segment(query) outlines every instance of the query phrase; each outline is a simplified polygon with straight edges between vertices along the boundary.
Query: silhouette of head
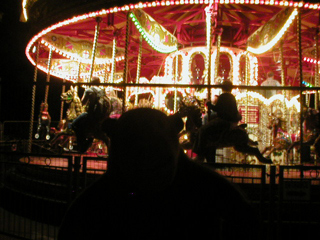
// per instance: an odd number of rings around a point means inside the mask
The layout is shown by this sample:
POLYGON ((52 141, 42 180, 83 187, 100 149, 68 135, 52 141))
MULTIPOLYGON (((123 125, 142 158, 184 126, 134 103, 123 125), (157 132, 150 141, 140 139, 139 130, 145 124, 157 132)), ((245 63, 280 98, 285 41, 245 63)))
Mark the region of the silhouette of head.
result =
POLYGON ((270 72, 267 73, 267 77, 269 78, 273 78, 274 77, 274 73, 270 71, 270 72))
POLYGON ((221 89, 225 92, 231 92, 232 88, 233 88, 233 85, 231 81, 229 80, 224 80, 221 85, 221 89))
POLYGON ((93 77, 92 78, 91 83, 94 84, 99 84, 100 82, 100 78, 95 76, 93 77))
POLYGON ((178 138, 178 133, 182 130, 183 124, 182 119, 177 116, 167 116, 162 112, 154 109, 146 108, 138 108, 126 112, 117 120, 111 120, 114 124, 105 123, 103 128, 110 137, 111 143, 110 155, 108 169, 111 175, 121 179, 125 184, 129 185, 138 191, 157 191, 165 188, 173 181, 174 177, 180 149, 178 138))

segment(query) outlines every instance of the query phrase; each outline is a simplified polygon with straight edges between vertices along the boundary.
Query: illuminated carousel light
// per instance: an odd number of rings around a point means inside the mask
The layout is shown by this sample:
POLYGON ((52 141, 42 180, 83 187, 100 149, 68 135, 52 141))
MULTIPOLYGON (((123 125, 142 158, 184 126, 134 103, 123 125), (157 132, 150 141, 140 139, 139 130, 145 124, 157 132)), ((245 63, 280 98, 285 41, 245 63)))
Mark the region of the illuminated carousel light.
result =
POLYGON ((256 54, 260 54, 265 52, 271 49, 281 38, 284 34, 295 18, 298 13, 297 9, 294 9, 290 16, 284 25, 281 29, 272 40, 263 46, 258 48, 254 48, 249 46, 247 49, 249 51, 256 54))

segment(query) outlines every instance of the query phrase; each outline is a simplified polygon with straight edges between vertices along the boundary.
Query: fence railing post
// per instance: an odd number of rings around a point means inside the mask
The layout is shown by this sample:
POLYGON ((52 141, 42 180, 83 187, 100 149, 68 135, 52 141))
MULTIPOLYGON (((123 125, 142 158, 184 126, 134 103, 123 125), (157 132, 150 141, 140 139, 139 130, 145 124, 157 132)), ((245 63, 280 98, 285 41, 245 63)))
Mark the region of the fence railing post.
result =
POLYGON ((68 177, 67 188, 68 194, 68 198, 67 200, 69 205, 72 202, 73 198, 73 156, 69 156, 68 159, 68 177))
POLYGON ((268 229, 269 227, 268 235, 269 233, 268 239, 275 239, 274 237, 276 233, 275 228, 275 209, 276 203, 275 205, 276 199, 276 166, 270 166, 269 193, 269 200, 268 219, 268 229))
POLYGON ((82 156, 80 155, 74 157, 74 163, 73 167, 74 171, 73 180, 73 192, 75 198, 77 196, 79 192, 80 180, 80 176, 81 162, 82 156))

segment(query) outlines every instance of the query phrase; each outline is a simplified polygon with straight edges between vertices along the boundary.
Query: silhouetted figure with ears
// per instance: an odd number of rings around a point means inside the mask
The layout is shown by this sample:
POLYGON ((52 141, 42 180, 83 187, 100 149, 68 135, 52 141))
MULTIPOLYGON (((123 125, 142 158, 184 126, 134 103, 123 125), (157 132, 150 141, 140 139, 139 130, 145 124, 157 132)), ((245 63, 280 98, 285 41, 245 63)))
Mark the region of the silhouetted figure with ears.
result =
MULTIPOLYGON (((82 152, 86 152, 91 145, 93 141, 94 137, 103 140, 108 146, 109 140, 106 135, 101 133, 100 126, 103 121, 107 118, 111 111, 111 106, 109 100, 106 96, 105 90, 98 87, 98 85, 93 85, 85 90, 81 100, 82 106, 86 107, 85 108, 85 112, 81 113, 73 122, 71 127, 74 131, 76 135, 77 141, 77 147, 78 151, 82 152)), ((99 84, 100 82, 99 77, 93 77, 91 83, 94 84, 99 84)))
POLYGON ((103 126, 111 140, 111 146, 107 172, 74 200, 66 214, 59 231, 58 240, 119 239, 240 239, 257 239, 258 222, 253 210, 239 190, 227 180, 212 170, 190 160, 184 153, 179 144, 178 135, 184 124, 178 115, 168 116, 157 110, 145 108, 127 111, 117 120, 108 118, 103 126))

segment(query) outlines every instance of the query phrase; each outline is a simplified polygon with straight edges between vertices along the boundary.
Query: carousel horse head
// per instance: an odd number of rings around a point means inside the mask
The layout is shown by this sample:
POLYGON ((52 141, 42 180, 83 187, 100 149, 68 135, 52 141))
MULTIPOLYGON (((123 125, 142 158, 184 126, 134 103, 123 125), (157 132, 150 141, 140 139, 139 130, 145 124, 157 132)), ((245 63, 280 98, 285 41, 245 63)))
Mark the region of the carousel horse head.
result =
POLYGON ((281 112, 280 111, 272 114, 271 114, 268 125, 267 126, 268 128, 273 130, 274 132, 274 137, 278 131, 286 131, 286 122, 283 120, 281 112))
POLYGON ((77 87, 75 87, 75 88, 71 86, 71 88, 66 92, 62 93, 60 97, 62 101, 64 101, 69 104, 70 103, 76 98, 78 97, 77 92, 77 87))
POLYGON ((197 99, 194 97, 187 97, 183 98, 179 105, 179 111, 178 111, 181 117, 187 117, 186 126, 186 130, 188 131, 199 128, 202 126, 202 109, 201 102, 197 99))
POLYGON ((185 129, 178 135, 180 135, 180 139, 179 139, 181 146, 185 149, 191 149, 195 138, 197 134, 198 130, 202 125, 202 112, 200 106, 200 101, 199 101, 193 97, 193 99, 191 98, 183 98, 181 102, 180 100, 179 106, 179 110, 176 114, 180 116, 182 118, 186 118, 185 123, 185 129))

